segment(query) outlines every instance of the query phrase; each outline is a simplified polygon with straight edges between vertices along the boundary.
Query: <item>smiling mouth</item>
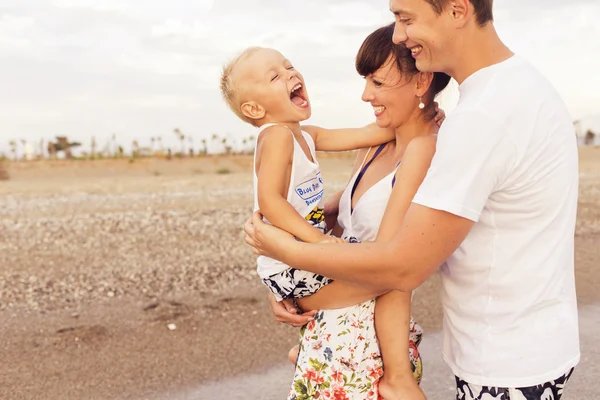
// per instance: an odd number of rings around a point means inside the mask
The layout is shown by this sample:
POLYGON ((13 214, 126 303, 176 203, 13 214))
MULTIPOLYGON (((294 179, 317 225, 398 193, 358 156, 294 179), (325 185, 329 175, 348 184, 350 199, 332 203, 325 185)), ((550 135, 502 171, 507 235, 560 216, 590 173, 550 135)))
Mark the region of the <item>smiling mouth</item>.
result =
POLYGON ((300 108, 307 108, 309 103, 302 83, 299 83, 295 85, 290 94, 290 99, 294 105, 295 105, 300 108))
POLYGON ((376 117, 380 116, 385 110, 386 109, 385 106, 373 106, 373 109, 376 117))
POLYGON ((419 45, 418 45, 411 48, 410 49, 412 56, 415 57, 419 55, 423 49, 423 47, 419 45))

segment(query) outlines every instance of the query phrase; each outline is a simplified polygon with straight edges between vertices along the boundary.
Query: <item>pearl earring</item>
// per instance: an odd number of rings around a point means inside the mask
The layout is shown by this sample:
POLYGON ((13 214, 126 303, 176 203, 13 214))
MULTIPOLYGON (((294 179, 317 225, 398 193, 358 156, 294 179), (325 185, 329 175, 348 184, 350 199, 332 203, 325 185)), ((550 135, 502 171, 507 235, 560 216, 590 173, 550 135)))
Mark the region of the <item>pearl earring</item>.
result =
POLYGON ((422 109, 421 110, 425 108, 425 105, 422 100, 422 99, 421 95, 419 98, 420 102, 418 107, 420 108, 418 109, 422 109))

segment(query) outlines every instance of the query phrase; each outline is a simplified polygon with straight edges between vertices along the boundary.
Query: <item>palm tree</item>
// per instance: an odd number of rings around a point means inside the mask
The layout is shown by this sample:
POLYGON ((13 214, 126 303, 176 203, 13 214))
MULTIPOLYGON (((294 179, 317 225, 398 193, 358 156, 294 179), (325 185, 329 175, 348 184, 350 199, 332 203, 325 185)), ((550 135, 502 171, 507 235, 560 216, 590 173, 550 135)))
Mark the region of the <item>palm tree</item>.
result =
POLYGON ((181 156, 183 157, 185 154, 185 137, 180 130, 181 129, 175 128, 174 131, 175 135, 177 136, 181 143, 181 156))
POLYGON ((190 136, 187 137, 189 145, 189 151, 188 149, 189 155, 190 157, 194 157, 193 138, 190 136))
POLYGON ((11 153, 14 161, 18 161, 17 154, 17 143, 15 140, 11 140, 9 141, 10 151, 11 153))
POLYGON ((119 153, 119 146, 117 146, 116 141, 116 134, 113 133, 111 137, 112 151, 112 156, 116 159, 119 153))
POLYGON ((97 144, 94 136, 91 137, 90 152, 90 159, 95 159, 96 155, 96 150, 97 144))
POLYGON ((227 138, 222 138, 221 142, 224 148, 226 154, 229 155, 232 153, 232 146, 227 143, 228 142, 227 138))
POLYGON ((206 139, 202 139, 202 142, 201 140, 203 147, 202 154, 206 155, 207 153, 207 141, 206 139))
POLYGON ((137 158, 139 155, 139 143, 137 140, 133 140, 132 143, 132 155, 131 153, 132 158, 137 158))

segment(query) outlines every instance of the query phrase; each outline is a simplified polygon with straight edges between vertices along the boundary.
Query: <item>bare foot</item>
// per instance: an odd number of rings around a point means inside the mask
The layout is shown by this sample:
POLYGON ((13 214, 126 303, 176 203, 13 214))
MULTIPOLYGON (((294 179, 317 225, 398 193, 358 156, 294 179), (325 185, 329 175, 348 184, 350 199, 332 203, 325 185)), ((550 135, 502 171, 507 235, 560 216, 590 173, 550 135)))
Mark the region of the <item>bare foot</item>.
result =
POLYGON ((296 363, 299 352, 299 345, 295 345, 297 346, 292 347, 289 352, 288 355, 288 359, 291 363, 295 365, 296 363))
POLYGON ((385 376, 380 379, 378 387, 379 395, 385 400, 426 400, 426 396, 422 391, 417 383, 412 376, 408 379, 390 379, 392 378, 385 379, 385 376))

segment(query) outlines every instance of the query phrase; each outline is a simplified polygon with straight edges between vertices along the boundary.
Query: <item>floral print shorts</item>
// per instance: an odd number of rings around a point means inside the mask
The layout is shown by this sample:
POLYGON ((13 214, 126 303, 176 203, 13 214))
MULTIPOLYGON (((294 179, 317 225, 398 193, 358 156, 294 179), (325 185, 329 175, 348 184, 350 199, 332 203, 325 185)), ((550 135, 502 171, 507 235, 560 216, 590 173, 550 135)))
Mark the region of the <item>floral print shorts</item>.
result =
MULTIPOLYGON (((292 386, 287 400, 329 399, 342 400, 355 400, 380 399, 378 391, 378 383, 383 374, 383 365, 374 325, 375 298, 358 305, 340 309, 319 311, 313 320, 300 330, 300 351, 298 357, 292 386)), ((421 342, 422 329, 411 319, 409 349, 415 378, 420 382, 422 374, 422 364, 417 345, 421 342)))

